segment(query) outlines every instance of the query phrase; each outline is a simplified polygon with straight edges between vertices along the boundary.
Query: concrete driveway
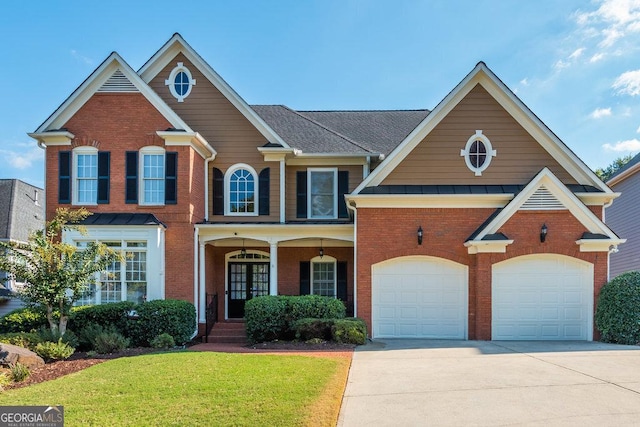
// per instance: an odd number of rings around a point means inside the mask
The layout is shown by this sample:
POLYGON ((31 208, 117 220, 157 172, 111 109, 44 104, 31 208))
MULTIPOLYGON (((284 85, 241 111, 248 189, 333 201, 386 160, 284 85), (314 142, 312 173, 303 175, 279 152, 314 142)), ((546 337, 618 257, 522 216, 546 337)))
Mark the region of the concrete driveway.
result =
POLYGON ((640 347, 613 345, 594 342, 535 342, 414 340, 391 339, 377 341, 358 348, 354 355, 338 423, 339 426, 402 426, 537 425, 616 426, 640 424, 640 347))

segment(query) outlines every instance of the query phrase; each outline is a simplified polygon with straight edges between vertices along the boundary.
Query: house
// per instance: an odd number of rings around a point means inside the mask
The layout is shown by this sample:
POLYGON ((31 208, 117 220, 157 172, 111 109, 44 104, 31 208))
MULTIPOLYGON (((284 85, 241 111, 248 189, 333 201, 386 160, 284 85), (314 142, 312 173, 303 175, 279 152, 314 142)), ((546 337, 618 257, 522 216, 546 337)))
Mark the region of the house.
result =
POLYGON ((621 194, 614 204, 606 209, 606 223, 617 233, 627 240, 624 246, 618 251, 611 253, 610 258, 610 267, 609 277, 613 278, 625 272, 640 270, 640 231, 637 225, 637 216, 640 191, 640 154, 634 157, 623 167, 608 179, 607 183, 612 190, 621 194))
POLYGON ((114 266, 82 303, 173 298, 194 302, 202 329, 212 294, 221 321, 243 318, 245 301, 261 295, 319 294, 339 298, 369 325, 370 336, 478 339, 594 339, 593 313, 600 287, 607 281, 608 252, 623 241, 602 222, 603 208, 617 196, 516 97, 482 61, 431 111, 298 111, 279 105, 248 105, 179 34, 175 34, 136 72, 116 52, 110 55, 31 136, 46 150, 47 218, 60 206, 86 207, 94 213, 85 223, 89 236, 67 232, 64 238, 80 247, 93 238, 131 253, 125 262, 114 266))
MULTIPOLYGON (((0 179, 0 242, 27 242, 30 233, 44 227, 44 206, 42 202, 43 190, 19 180, 15 179, 0 179)), ((0 316, 22 306, 22 302, 16 298, 14 293, 24 284, 4 271, 0 271, 0 316)))

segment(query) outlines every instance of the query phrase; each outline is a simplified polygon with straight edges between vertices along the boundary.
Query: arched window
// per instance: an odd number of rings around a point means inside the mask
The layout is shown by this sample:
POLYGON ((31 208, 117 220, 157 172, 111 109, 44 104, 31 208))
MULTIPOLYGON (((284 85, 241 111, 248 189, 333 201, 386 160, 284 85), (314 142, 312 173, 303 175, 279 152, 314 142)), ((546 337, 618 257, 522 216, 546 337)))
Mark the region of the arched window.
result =
POLYGON ((257 174, 253 168, 245 164, 237 164, 230 168, 225 175, 225 192, 228 196, 225 208, 225 215, 236 215, 241 216, 246 215, 250 216, 258 214, 257 174))

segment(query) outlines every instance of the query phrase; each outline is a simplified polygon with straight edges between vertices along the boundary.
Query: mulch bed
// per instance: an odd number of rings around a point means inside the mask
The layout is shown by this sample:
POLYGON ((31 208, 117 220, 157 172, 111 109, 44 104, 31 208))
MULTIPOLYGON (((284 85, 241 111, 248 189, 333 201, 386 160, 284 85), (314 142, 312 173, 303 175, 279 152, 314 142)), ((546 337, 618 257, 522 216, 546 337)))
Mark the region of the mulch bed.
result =
MULTIPOLYGON (((88 358, 86 353, 81 352, 75 353, 67 360, 48 363, 43 367, 33 370, 26 380, 6 386, 5 389, 15 389, 55 379, 68 374, 74 373, 105 361, 122 357, 131 357, 151 353, 158 350, 150 348, 130 348, 117 353, 107 354, 98 354, 88 358)), ((269 354, 288 354, 305 355, 321 357, 351 357, 355 345, 330 342, 324 342, 315 344, 293 341, 276 341, 240 347, 242 352, 269 354)), ((213 347, 210 351, 217 351, 213 347)), ((231 348, 231 352, 236 352, 231 348)))

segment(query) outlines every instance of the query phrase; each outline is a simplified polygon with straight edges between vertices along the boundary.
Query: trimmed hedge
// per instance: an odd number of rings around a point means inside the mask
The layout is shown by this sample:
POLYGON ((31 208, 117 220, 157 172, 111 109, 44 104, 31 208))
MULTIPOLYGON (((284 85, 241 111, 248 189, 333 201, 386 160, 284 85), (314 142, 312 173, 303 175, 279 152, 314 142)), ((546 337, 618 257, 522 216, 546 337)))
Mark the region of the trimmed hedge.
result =
POLYGON ((361 318, 348 318, 344 319, 338 319, 334 321, 331 330, 332 340, 339 343, 347 343, 361 345, 365 344, 367 335, 366 323, 361 318))
POLYGON ((294 322, 292 326, 295 331, 295 336, 297 340, 307 341, 311 339, 320 339, 326 341, 331 340, 331 330, 334 323, 335 319, 302 318, 294 322))
POLYGON ((138 317, 130 322, 130 330, 129 335, 134 345, 149 346, 151 341, 156 337, 164 333, 171 335, 174 339, 175 343, 181 345, 187 343, 191 338, 196 328, 196 313, 194 305, 188 302, 180 300, 154 300, 137 305, 136 310, 138 317))
POLYGON ((313 295, 306 295, 302 296, 264 296, 251 299, 245 303, 245 320, 248 340, 253 343, 277 340, 289 340, 294 338, 296 333, 294 323, 300 319, 312 318, 336 319, 345 317, 346 309, 343 303, 338 299, 313 295))
POLYGON ((595 317, 596 326, 601 333, 601 340, 607 342, 631 345, 636 345, 640 343, 640 271, 634 271, 621 274, 613 279, 603 286, 600 292, 595 317))
POLYGON ((99 325, 105 329, 112 328, 123 335, 127 334, 129 327, 129 320, 126 313, 136 309, 137 304, 131 302, 126 301, 122 302, 110 303, 105 304, 73 307, 69 322, 68 327, 78 333, 89 326, 95 324, 99 325))

